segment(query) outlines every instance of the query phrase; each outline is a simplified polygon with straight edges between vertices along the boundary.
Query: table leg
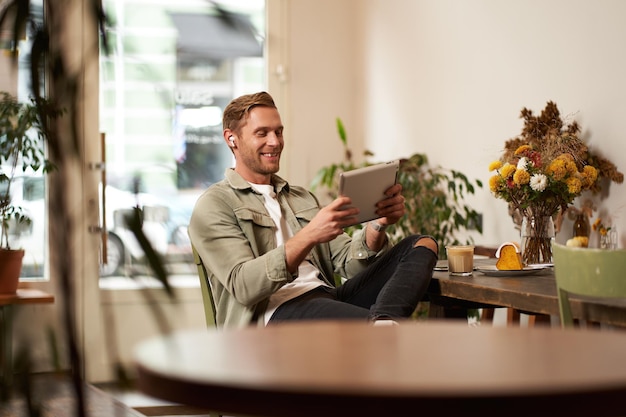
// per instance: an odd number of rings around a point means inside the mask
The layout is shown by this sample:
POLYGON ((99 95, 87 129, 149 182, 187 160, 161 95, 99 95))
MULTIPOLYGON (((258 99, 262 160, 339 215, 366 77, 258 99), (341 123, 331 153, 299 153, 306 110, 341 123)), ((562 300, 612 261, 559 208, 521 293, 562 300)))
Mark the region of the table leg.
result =
POLYGON ((508 308, 507 311, 507 324, 508 326, 515 325, 520 325, 520 312, 517 310, 512 308, 508 308))
POLYGON ((468 312, 467 308, 459 307, 448 307, 436 304, 431 302, 429 309, 429 318, 436 319, 440 318, 451 319, 462 319, 467 320, 467 316, 468 312))
POLYGON ((535 325, 542 325, 551 326, 551 319, 550 315, 540 314, 534 314, 529 316, 528 326, 531 327, 535 325))
POLYGON ((0 306, 0 369, 1 373, 0 378, 0 388, 3 396, 7 395, 12 382, 13 367, 12 360, 12 352, 13 348, 12 343, 12 326, 13 316, 12 305, 0 306))

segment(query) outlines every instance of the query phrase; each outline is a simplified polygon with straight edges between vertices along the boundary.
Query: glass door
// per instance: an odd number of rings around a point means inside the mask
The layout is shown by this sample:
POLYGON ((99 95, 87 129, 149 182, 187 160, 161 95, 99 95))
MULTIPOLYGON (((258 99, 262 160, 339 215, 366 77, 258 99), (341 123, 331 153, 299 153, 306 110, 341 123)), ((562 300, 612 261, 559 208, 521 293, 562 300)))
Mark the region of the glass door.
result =
POLYGON ((265 27, 265 1, 249 0, 209 2, 202 0, 159 1, 137 0, 104 0, 103 5, 110 23, 107 29, 110 51, 100 53, 99 78, 99 127, 104 140, 105 179, 99 188, 104 191, 104 222, 107 232, 106 264, 101 265, 98 295, 88 295, 86 302, 90 306, 85 331, 90 358, 87 363, 89 379, 93 381, 111 380, 114 363, 131 364, 134 345, 163 331, 156 321, 153 309, 155 302, 173 329, 205 327, 201 292, 187 232, 190 215, 198 195, 210 185, 222 179, 225 169, 233 165, 232 155, 222 139, 221 128, 222 111, 231 99, 241 94, 266 90, 265 27), (141 209, 144 231, 153 247, 162 255, 176 297, 173 301, 164 295, 143 258, 143 252, 125 224, 124 216, 136 207, 141 209))
POLYGON ((225 168, 232 165, 232 154, 223 141, 221 131, 222 110, 234 96, 265 89, 265 62, 264 58, 265 6, 262 0, 215 2, 188 0, 173 2, 149 2, 134 0, 104 0, 105 11, 111 22, 108 32, 111 50, 100 57, 100 125, 106 142, 106 225, 108 233, 107 262, 101 269, 101 278, 110 281, 106 286, 115 285, 113 278, 149 273, 142 262, 143 253, 125 225, 124 214, 136 206, 143 209, 144 229, 152 245, 164 258, 171 273, 184 272, 193 264, 186 227, 196 198, 206 187, 222 178, 225 168))

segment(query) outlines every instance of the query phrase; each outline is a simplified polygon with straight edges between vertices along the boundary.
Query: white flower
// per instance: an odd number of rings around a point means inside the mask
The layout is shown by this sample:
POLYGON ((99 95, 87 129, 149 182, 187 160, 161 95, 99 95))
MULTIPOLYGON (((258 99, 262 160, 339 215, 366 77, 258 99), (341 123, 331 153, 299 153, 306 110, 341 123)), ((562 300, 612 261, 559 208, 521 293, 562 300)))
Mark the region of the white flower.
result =
POLYGON ((544 191, 547 185, 547 177, 543 174, 535 174, 531 176, 530 181, 530 187, 535 191, 541 192, 544 191))
POLYGON ((527 166, 532 163, 528 160, 528 158, 527 157, 524 157, 520 158, 517 165, 517 169, 520 170, 527 170, 527 166))

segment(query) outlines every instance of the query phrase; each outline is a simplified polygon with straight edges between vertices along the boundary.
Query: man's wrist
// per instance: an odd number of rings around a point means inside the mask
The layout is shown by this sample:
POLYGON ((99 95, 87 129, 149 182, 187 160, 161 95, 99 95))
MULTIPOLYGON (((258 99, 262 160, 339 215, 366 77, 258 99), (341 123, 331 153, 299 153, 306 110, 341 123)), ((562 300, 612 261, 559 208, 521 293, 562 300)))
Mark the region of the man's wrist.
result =
POLYGON ((369 223, 373 230, 377 231, 378 232, 384 232, 388 225, 384 225, 374 220, 369 223))

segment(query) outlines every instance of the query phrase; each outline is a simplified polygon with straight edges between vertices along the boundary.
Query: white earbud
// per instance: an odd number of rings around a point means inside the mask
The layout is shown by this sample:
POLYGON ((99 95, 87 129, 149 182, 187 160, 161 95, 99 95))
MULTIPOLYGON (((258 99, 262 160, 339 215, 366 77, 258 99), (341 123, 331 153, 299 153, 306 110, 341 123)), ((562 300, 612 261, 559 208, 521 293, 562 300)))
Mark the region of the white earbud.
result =
POLYGON ((234 138, 235 137, 231 135, 228 139, 229 141, 229 146, 234 147, 235 145, 234 138))

